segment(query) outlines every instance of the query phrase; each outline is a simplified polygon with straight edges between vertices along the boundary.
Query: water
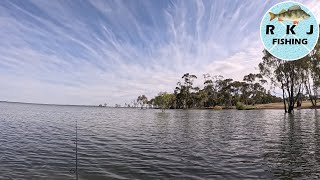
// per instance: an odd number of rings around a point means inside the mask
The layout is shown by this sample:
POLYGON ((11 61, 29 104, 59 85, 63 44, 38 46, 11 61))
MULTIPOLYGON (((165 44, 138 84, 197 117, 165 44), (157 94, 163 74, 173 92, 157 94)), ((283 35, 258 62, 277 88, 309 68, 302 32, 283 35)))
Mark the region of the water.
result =
POLYGON ((245 179, 320 179, 320 112, 316 110, 306 110, 296 111, 294 115, 285 115, 282 110, 242 111, 231 110, 223 111, 201 110, 169 110, 162 114, 159 110, 148 110, 66 106, 34 105, 10 103, 0 103, 0 179, 75 179, 75 175, 72 170, 75 166, 75 121, 78 120, 78 163, 79 179, 245 179))

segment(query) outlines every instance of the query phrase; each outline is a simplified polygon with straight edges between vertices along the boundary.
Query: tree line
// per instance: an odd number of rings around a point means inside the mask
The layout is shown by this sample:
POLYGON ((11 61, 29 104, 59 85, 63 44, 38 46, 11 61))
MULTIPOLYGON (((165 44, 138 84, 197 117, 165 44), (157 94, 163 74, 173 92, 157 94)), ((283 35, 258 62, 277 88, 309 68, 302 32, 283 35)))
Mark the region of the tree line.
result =
POLYGON ((182 77, 181 81, 177 82, 177 85, 172 93, 161 92, 149 101, 146 96, 142 95, 137 98, 137 103, 142 107, 146 106, 155 107, 163 109, 178 109, 201 108, 211 108, 217 106, 222 106, 225 108, 230 108, 240 102, 244 103, 246 105, 263 104, 268 103, 281 102, 282 99, 271 94, 270 90, 266 90, 264 86, 267 82, 261 74, 253 74, 251 73, 243 77, 243 81, 235 81, 229 78, 225 78, 221 75, 217 76, 212 76, 209 74, 203 74, 204 80, 202 89, 194 85, 194 81, 197 77, 197 76, 186 72, 182 77))

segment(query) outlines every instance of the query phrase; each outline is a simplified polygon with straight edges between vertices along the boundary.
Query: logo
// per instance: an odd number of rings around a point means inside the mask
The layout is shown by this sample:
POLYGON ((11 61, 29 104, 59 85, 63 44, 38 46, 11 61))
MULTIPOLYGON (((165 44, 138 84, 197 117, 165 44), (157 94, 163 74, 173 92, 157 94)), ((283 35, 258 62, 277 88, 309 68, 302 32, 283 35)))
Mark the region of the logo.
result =
POLYGON ((319 36, 319 26, 315 17, 311 11, 306 7, 299 3, 291 1, 287 1, 275 5, 265 14, 262 20, 260 28, 260 32, 262 41, 266 50, 274 56, 280 59, 285 60, 295 60, 300 59, 304 57, 310 53, 314 48, 318 40, 319 36))

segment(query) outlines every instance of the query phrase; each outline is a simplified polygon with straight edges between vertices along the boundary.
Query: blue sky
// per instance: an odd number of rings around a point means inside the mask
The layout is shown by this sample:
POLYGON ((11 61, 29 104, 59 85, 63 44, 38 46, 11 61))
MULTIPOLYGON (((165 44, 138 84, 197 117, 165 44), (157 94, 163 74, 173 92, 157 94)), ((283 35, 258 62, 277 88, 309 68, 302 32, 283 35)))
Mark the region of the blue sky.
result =
MULTIPOLYGON (((85 104, 94 105, 106 102, 110 105, 129 103, 139 95, 144 94, 151 97, 162 91, 172 92, 183 74, 187 72, 196 74, 198 78, 196 84, 200 86, 203 82, 202 74, 221 75, 239 80, 247 73, 257 71, 257 65, 261 60, 263 47, 259 35, 260 22, 265 12, 278 1, 252 0, 224 0, 186 1, 112 0, 55 0, 51 1, 35 0, 28 1, 2 0, 0 6, 0 100, 62 104, 85 104)), ((302 2, 313 11, 319 21, 319 12, 320 2, 316 0, 311 0, 302 2)))

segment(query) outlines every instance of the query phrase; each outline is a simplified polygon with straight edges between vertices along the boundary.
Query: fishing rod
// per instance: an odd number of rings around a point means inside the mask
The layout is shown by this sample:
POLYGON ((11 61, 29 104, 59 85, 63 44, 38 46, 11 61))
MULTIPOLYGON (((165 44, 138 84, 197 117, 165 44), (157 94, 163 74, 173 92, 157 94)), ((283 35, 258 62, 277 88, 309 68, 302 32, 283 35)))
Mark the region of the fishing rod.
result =
POLYGON ((75 148, 76 154, 75 152, 76 156, 76 171, 75 169, 76 176, 76 180, 78 180, 78 159, 77 150, 78 152, 77 145, 77 119, 76 122, 76 141, 75 142, 76 146, 76 150, 75 148))
POLYGON ((75 169, 73 168, 71 168, 69 172, 76 175, 76 180, 78 180, 78 155, 77 142, 78 138, 77 137, 77 121, 76 119, 76 124, 75 128, 76 132, 76 136, 74 144, 75 144, 75 169))

